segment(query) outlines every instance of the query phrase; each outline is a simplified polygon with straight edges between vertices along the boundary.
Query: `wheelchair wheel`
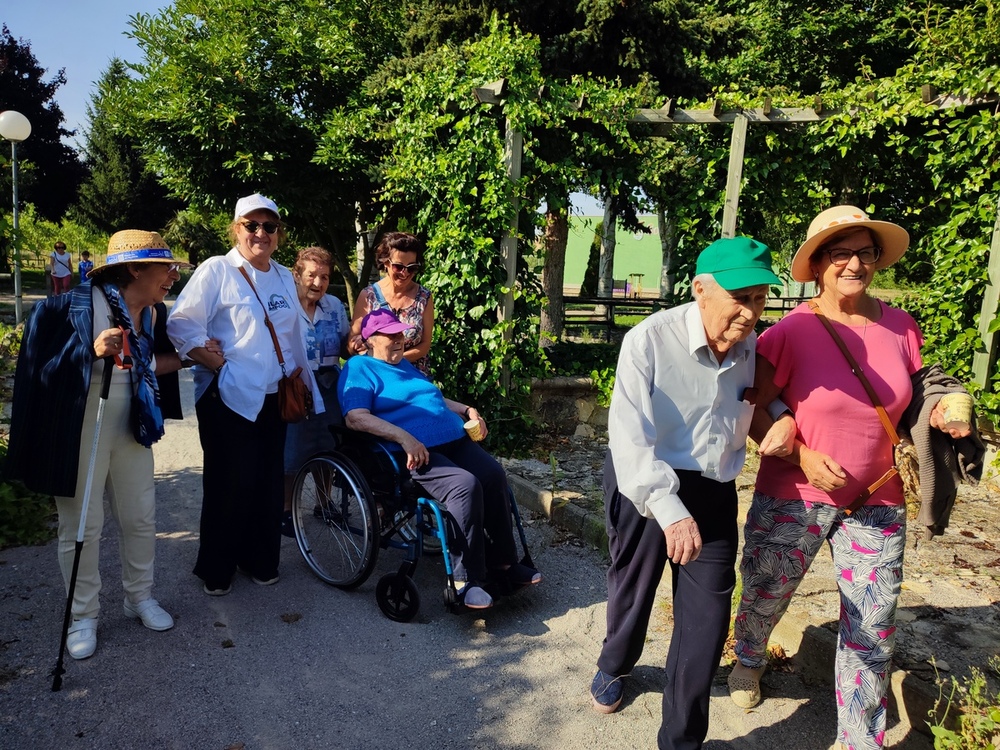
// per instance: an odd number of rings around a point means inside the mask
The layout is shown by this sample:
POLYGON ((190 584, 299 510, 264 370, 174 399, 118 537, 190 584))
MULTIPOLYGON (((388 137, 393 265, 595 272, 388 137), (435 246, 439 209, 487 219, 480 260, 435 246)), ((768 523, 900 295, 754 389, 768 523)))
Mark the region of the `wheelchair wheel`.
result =
POLYGON ((386 617, 397 622, 410 622, 416 615, 420 606, 420 599, 418 589, 410 577, 400 573, 386 574, 379 580, 376 587, 376 599, 380 609, 386 617))
POLYGON ((346 589, 357 587, 368 578, 377 561, 379 545, 379 522, 376 504, 365 480, 354 463, 341 454, 335 452, 312 457, 296 474, 292 498, 292 516, 296 540, 307 565, 325 582, 346 589))

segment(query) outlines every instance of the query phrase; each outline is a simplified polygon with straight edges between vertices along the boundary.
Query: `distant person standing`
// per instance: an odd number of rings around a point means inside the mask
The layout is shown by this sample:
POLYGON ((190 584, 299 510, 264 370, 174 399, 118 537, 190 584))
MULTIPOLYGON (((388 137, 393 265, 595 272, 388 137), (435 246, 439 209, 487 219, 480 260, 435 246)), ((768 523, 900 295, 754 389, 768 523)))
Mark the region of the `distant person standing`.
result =
POLYGON ((90 255, 89 251, 85 250, 81 252, 81 259, 78 265, 78 273, 81 284, 86 279, 90 271, 93 270, 94 264, 90 259, 90 255))
POLYGON ((66 246, 62 241, 57 241, 54 246, 54 252, 50 254, 49 265, 53 288, 53 295, 59 295, 68 292, 71 286, 73 272, 71 255, 67 251, 66 246))

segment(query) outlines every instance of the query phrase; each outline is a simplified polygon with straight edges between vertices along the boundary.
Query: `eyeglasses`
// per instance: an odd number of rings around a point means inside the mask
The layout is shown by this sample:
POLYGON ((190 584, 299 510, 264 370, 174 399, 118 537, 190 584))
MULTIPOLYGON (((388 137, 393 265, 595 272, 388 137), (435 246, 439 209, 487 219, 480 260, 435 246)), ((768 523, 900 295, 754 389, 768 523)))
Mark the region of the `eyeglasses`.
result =
POLYGON ((257 230, 262 227, 267 235, 273 235, 278 229, 280 225, 274 222, 258 222, 253 220, 240 222, 243 227, 251 234, 256 234, 257 230))
POLYGON ((395 262, 391 262, 389 264, 394 271, 401 274, 405 273, 410 275, 418 273, 422 267, 422 264, 418 263, 406 264, 402 264, 395 262))
POLYGON ((172 263, 167 266, 168 273, 175 272, 179 273, 180 267, 180 263, 172 263))
POLYGON ((60 250, 65 250, 67 246, 63 245, 57 245, 53 247, 55 248, 53 249, 60 250))
POLYGON ((867 265, 875 263, 879 259, 882 249, 876 245, 856 250, 838 247, 823 250, 829 257, 832 264, 836 266, 844 266, 848 264, 853 256, 857 256, 862 263, 867 265))

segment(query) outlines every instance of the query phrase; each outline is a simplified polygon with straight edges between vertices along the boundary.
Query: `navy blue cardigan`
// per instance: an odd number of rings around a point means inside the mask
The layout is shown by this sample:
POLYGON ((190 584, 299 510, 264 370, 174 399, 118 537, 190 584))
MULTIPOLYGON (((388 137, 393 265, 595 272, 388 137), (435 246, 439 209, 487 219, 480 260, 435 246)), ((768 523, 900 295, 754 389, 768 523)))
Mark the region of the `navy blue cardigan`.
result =
MULTIPOLYGON (((94 358, 92 286, 89 280, 68 292, 36 303, 26 323, 16 369, 8 451, 3 473, 6 479, 19 479, 34 492, 70 497, 75 494, 78 472, 80 441, 94 358)), ((176 373, 158 378, 164 417, 181 418, 178 381, 176 373)), ((158 304, 154 351, 174 351, 165 334, 166 308, 158 304)))

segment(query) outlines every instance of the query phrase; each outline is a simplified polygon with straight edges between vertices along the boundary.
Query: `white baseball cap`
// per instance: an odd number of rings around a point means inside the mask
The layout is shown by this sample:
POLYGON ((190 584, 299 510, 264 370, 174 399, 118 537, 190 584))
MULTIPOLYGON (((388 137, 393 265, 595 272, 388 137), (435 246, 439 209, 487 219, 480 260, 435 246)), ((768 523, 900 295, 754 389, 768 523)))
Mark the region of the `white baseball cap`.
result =
POLYGON ((234 219, 239 219, 256 210, 263 209, 267 210, 273 213, 280 219, 280 213, 277 204, 269 198, 259 193, 257 193, 241 198, 237 201, 234 219))

